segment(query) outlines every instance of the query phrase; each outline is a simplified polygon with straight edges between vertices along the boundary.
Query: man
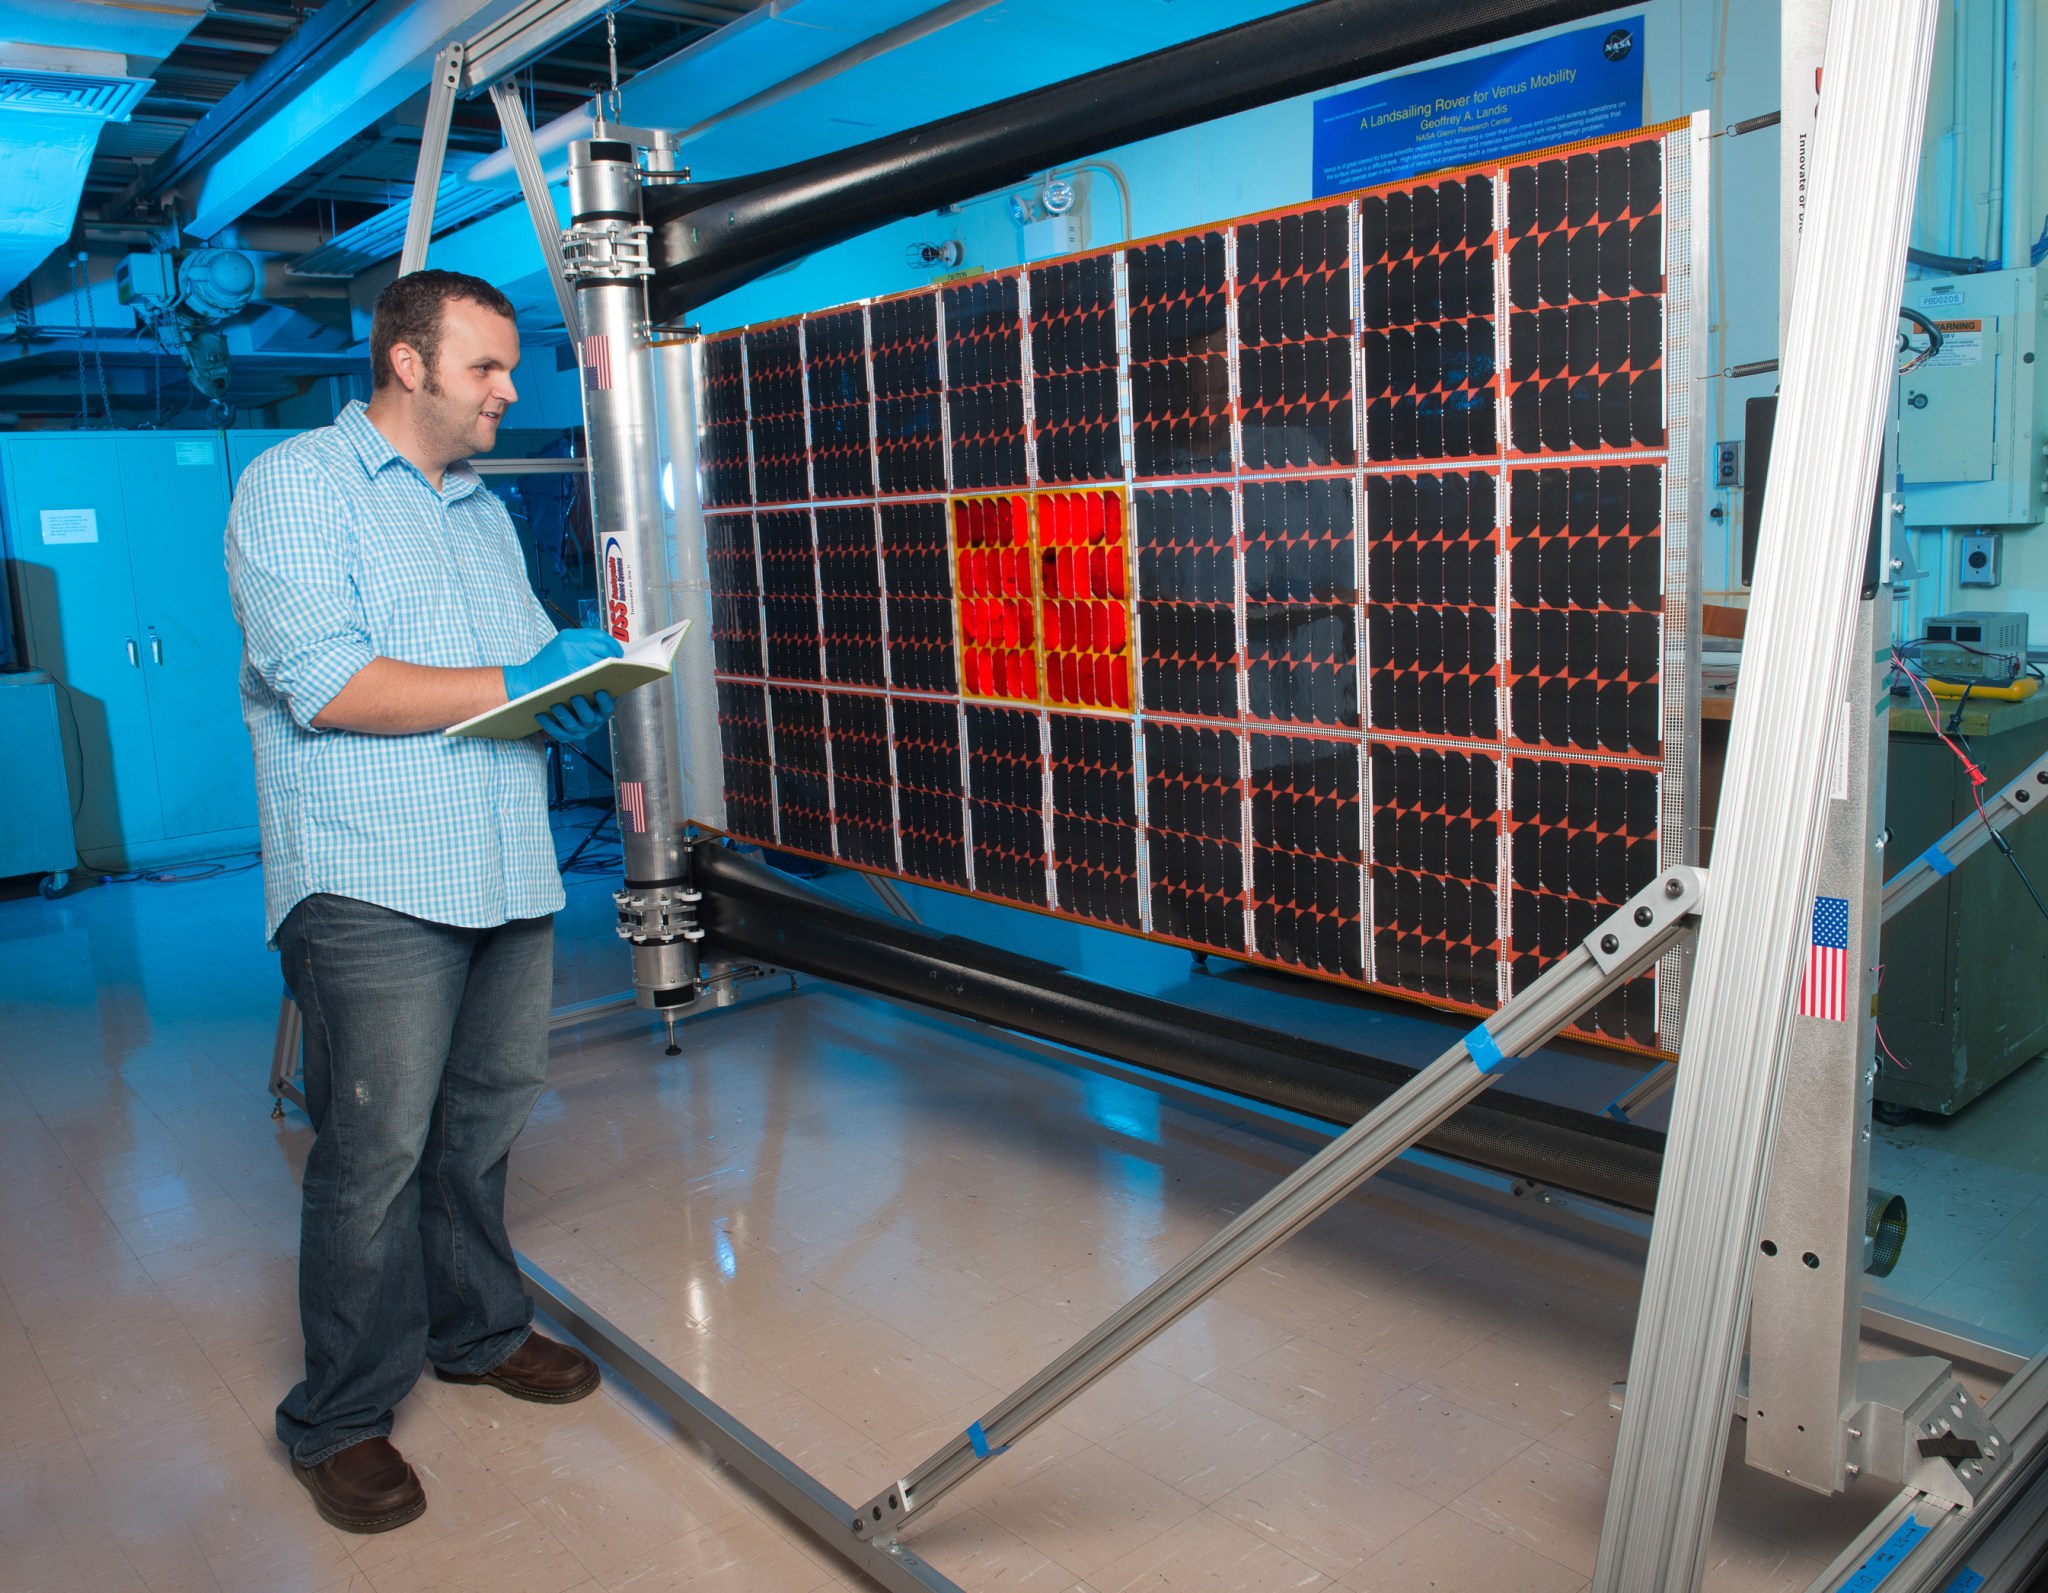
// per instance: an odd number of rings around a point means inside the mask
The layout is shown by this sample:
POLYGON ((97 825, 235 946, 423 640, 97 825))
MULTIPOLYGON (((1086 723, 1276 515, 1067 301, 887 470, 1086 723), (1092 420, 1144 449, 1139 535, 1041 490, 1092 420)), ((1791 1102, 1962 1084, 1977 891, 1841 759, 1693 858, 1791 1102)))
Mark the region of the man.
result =
MULTIPOLYGON (((514 390, 519 343, 511 304, 490 284, 455 272, 423 271, 396 279, 377 300, 371 337, 374 393, 324 427, 271 448, 248 467, 232 504, 226 553, 234 608, 246 640, 240 690, 255 752, 269 933, 304 1019, 305 1092, 316 1135, 304 1178, 299 1281, 306 1375, 277 1408, 277 1431, 321 1516, 346 1531, 383 1532, 424 1511, 422 1485, 390 1441, 393 1410, 429 1362, 439 1377, 550 1403, 581 1399, 597 1387, 599 1370, 585 1355, 535 1334, 503 1219, 507 1155, 544 1083, 553 914, 564 901, 547 819, 541 742, 442 737, 445 728, 620 650, 610 637, 586 629, 556 633, 531 592, 508 513, 463 460, 491 449, 514 390)), ((611 699, 577 697, 546 724, 556 738, 581 739, 605 722, 611 699)))

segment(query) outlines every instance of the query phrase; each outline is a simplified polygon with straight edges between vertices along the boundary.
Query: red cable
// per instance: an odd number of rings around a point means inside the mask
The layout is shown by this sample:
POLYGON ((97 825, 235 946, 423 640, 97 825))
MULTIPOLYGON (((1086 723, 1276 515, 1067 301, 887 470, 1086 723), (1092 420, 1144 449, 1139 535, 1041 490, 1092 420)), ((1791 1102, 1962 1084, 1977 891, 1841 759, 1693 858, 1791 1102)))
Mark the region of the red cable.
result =
MULTIPOLYGON (((1914 688, 1916 699, 1934 732, 1963 765, 1970 777, 1972 797, 1981 817, 1983 812, 1976 790, 1988 779, 1984 772, 1957 743, 1943 730, 1930 693, 1894 646, 1891 652, 1894 669, 1903 675, 1914 688)), ((1984 823, 1989 827, 1987 816, 1984 823)))

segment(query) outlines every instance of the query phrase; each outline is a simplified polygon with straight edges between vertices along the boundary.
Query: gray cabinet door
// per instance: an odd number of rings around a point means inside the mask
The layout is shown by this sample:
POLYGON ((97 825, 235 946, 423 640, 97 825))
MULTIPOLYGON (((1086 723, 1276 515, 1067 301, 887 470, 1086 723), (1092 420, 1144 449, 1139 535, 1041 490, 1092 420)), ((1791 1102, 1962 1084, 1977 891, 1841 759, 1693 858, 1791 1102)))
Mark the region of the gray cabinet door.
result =
POLYGON ((193 837, 257 825, 252 755, 239 704, 240 633, 230 607, 224 557, 228 496, 227 463, 220 438, 204 433, 129 433, 120 439, 123 489, 131 513, 128 547, 155 741, 155 755, 166 837, 193 837))
POLYGON ((23 625, 19 648, 24 664, 47 671, 61 683, 66 735, 67 770, 79 808, 76 827, 79 851, 91 866, 121 867, 129 848, 159 840, 164 832, 147 682, 145 636, 137 618, 127 542, 128 509, 122 487, 119 438, 84 434, 22 434, 0 439, 0 462, 4 462, 8 546, 23 625))

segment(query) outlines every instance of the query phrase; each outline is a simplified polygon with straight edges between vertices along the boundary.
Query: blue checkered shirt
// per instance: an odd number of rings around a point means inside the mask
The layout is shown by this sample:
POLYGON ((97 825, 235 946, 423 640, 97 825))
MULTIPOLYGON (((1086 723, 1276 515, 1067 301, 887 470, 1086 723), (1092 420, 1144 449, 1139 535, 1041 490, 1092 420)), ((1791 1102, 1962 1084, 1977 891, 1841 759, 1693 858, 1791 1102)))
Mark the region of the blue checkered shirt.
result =
POLYGON ((226 555, 233 607, 244 636, 240 698, 253 743, 262 836, 268 936, 308 894, 332 892, 439 923, 480 928, 556 912, 564 899, 546 812, 545 755, 539 737, 509 741, 424 734, 387 736, 314 728, 313 720, 354 674, 378 656, 434 667, 500 666, 526 661, 556 633, 530 587, 508 512, 466 464, 451 466, 438 493, 371 423, 361 403, 350 403, 332 426, 301 434, 261 454, 242 475, 230 510, 226 555))

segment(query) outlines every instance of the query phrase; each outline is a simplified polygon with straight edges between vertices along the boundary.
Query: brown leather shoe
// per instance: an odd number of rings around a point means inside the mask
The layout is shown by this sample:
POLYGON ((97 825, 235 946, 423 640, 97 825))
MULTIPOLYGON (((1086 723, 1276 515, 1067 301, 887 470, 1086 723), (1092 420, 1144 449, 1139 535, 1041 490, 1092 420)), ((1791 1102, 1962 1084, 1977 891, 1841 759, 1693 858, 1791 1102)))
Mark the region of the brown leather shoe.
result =
POLYGON ((435 1368, 436 1378, 449 1383, 490 1385, 520 1399, 545 1403, 567 1403, 582 1399, 596 1390, 602 1377, 598 1365, 582 1352, 533 1331, 519 1349, 492 1370, 482 1374, 460 1374, 435 1368))
POLYGON ((310 1495, 318 1513, 328 1524, 345 1531, 366 1534, 388 1531, 418 1518, 426 1509, 426 1497, 416 1474, 388 1438, 376 1437, 352 1444, 312 1467, 292 1462, 293 1472, 310 1495))

